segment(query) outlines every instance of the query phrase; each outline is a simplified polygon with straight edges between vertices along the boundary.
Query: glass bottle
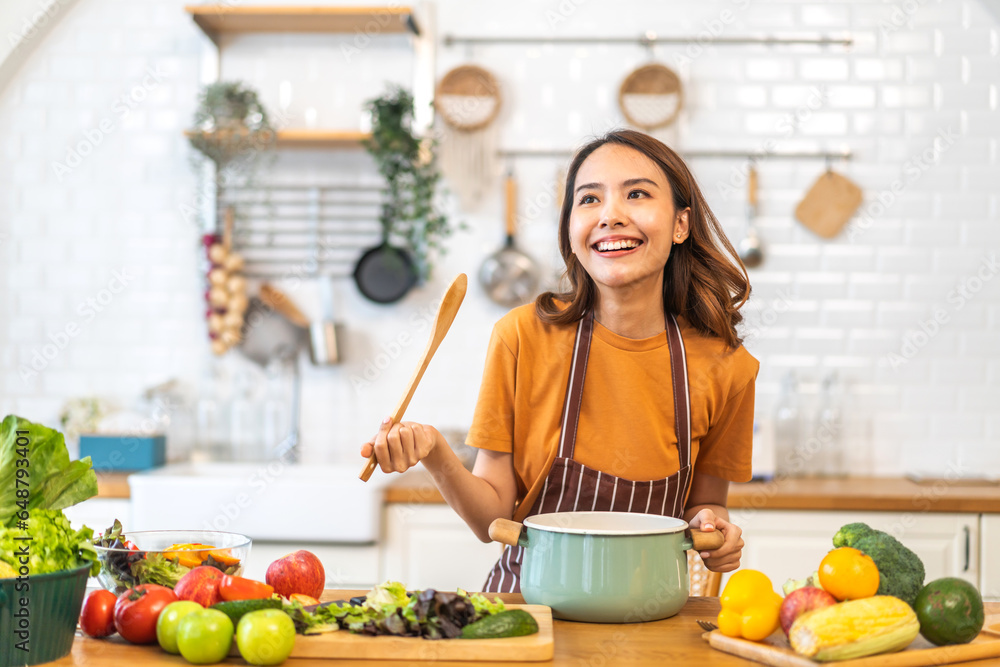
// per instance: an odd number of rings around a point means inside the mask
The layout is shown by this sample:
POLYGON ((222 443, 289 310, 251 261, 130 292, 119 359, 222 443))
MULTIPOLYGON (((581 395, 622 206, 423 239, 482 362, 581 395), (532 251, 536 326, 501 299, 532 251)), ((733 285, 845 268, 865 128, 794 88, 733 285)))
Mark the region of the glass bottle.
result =
POLYGON ((789 371, 783 379, 774 419, 774 467, 775 477, 779 478, 800 476, 805 473, 803 457, 799 454, 802 432, 795 378, 793 371, 789 371))
POLYGON ((840 383, 835 372, 830 372, 823 378, 816 421, 816 437, 820 445, 819 465, 816 472, 821 476, 830 477, 842 476, 846 473, 844 461, 843 438, 843 400, 840 383))

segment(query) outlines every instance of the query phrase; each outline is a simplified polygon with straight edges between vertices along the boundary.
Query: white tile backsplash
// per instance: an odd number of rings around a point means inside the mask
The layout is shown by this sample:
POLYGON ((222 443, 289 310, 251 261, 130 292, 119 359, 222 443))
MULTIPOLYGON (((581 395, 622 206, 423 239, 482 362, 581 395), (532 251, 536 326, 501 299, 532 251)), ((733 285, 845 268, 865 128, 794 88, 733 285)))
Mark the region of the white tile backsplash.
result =
MULTIPOLYGON (((755 296, 745 310, 749 349, 762 361, 757 394, 761 416, 768 417, 782 374, 791 368, 809 384, 834 368, 858 395, 856 411, 870 436, 850 458, 883 475, 944 463, 961 447, 966 459, 995 467, 1000 426, 994 414, 1000 377, 1000 280, 992 280, 987 256, 1000 249, 997 23, 978 3, 929 0, 908 13, 878 0, 831 2, 683 2, 666 13, 661 3, 598 0, 548 7, 517 0, 485 21, 471 2, 439 0, 435 3, 439 34, 689 34, 732 12, 722 33, 850 35, 853 47, 705 46, 694 58, 680 46, 656 46, 652 57, 678 68, 688 101, 675 133, 678 147, 755 148, 777 138, 780 150, 852 149, 854 159, 830 165, 862 186, 866 200, 846 231, 831 242, 818 238, 794 220, 794 207, 824 167, 822 161, 761 159, 759 227, 768 260, 750 274, 755 296), (929 337, 921 327, 940 310, 948 319, 929 337), (956 137, 942 148, 939 131, 956 137), (964 283, 968 295, 948 299, 964 283), (824 97, 810 109, 820 85, 824 97)), ((189 148, 180 133, 191 122, 205 41, 177 0, 139 6, 116 0, 89 0, 67 15, 0 93, 1 156, 0 221, 0 407, 52 423, 66 398, 96 393, 128 406, 143 388, 174 376, 195 390, 204 386, 209 359, 203 312, 199 229, 179 213, 195 196, 189 148), (18 371, 70 324, 80 332, 34 376, 22 378, 18 371), (135 278, 94 316, 85 316, 85 299, 97 299, 123 264, 133 268, 135 278), (105 119, 112 126, 93 147, 84 145, 105 119), (54 167, 85 151, 67 174, 54 167)), ((420 325, 452 275, 462 270, 474 278, 463 309, 414 398, 407 415, 445 428, 469 426, 490 330, 504 310, 488 302, 474 280, 478 264, 501 243, 500 182, 476 212, 450 211, 469 228, 453 237, 432 281, 392 307, 370 305, 348 281, 338 285, 346 361, 335 369, 304 368, 303 437, 305 460, 349 459, 395 402, 426 342, 420 325), (409 340, 385 366, 371 373, 380 352, 403 333, 409 340)), ((651 57, 641 47, 596 45, 438 47, 437 74, 469 60, 492 70, 504 85, 504 108, 497 122, 503 147, 573 147, 587 134, 623 123, 614 98, 623 75, 651 57)), ((373 41, 347 63, 341 48, 350 37, 333 35, 248 35, 228 40, 222 77, 244 77, 274 109, 282 82, 291 89, 288 124, 303 125, 309 108, 319 127, 359 128, 362 102, 390 82, 409 83, 414 62, 406 36, 373 41)), ((736 161, 698 159, 690 164, 726 232, 737 240, 745 231, 744 187, 722 188, 741 165, 736 161)), ((371 170, 366 160, 306 152, 281 156, 271 170, 311 181, 371 170)), ((521 241, 551 275, 557 270, 555 206, 535 208, 521 241)), ((556 177, 559 159, 518 162, 522 215, 556 177)), ((288 288, 309 314, 319 313, 314 283, 288 288)))

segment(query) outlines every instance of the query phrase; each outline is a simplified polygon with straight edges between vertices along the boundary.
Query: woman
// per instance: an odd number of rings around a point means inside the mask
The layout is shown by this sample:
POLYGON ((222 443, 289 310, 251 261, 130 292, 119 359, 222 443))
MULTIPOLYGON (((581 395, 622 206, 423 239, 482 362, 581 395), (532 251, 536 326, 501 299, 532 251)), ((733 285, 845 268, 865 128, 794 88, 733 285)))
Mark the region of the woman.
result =
MULTIPOLYGON (((477 406, 467 443, 480 449, 472 473, 465 470, 435 427, 411 422, 381 424, 378 434, 361 448, 364 457, 374 449, 383 471, 403 471, 423 460, 446 500, 484 542, 489 540, 488 527, 496 517, 520 519, 543 512, 592 509, 654 513, 684 518, 695 528, 723 531, 725 542, 719 549, 701 554, 708 569, 724 572, 738 568, 743 543, 740 528, 729 522, 726 506, 729 481, 749 481, 756 361, 742 346, 735 328, 750 290, 745 271, 681 158, 664 144, 640 132, 614 131, 584 146, 571 162, 560 219, 559 242, 570 286, 565 294, 544 293, 532 304, 511 310, 494 328, 477 406)), ((484 591, 518 592, 522 548, 507 548, 487 579, 484 591)))

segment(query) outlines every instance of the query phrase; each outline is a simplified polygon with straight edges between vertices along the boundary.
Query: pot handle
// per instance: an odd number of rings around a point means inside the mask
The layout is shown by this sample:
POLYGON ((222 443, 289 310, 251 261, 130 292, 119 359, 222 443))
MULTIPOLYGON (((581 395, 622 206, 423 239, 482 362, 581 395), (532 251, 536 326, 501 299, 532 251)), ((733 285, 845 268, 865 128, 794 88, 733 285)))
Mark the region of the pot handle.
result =
POLYGON ((707 532, 699 530, 689 530, 683 546, 687 549, 693 549, 697 551, 711 551, 720 548, 723 544, 725 539, 723 533, 718 530, 707 532))
POLYGON ((491 524, 488 530, 489 536, 493 541, 509 545, 513 547, 516 546, 528 547, 528 541, 527 535, 521 523, 501 518, 497 518, 491 524))

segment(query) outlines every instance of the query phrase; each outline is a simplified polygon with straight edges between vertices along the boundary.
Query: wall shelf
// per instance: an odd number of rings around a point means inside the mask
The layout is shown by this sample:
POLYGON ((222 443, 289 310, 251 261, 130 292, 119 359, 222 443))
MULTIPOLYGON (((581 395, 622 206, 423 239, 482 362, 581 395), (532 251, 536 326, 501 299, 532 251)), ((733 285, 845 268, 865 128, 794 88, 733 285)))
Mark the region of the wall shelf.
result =
POLYGON ((357 31, 368 34, 421 34, 410 6, 370 6, 348 7, 310 6, 235 6, 223 4, 208 5, 189 5, 184 8, 208 37, 217 44, 221 35, 244 33, 353 33, 357 31))
POLYGON ((309 129, 287 129, 277 131, 277 143, 279 147, 290 148, 362 148, 361 141, 371 138, 371 133, 356 131, 344 131, 309 129))
MULTIPOLYGON (((332 148, 343 149, 362 148, 362 141, 371 137, 370 133, 360 131, 308 129, 286 129, 276 131, 276 146, 280 148, 332 148)), ((183 135, 188 138, 195 136, 196 132, 187 129, 183 135)), ((200 133, 207 136, 212 133, 200 133)))

